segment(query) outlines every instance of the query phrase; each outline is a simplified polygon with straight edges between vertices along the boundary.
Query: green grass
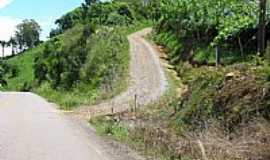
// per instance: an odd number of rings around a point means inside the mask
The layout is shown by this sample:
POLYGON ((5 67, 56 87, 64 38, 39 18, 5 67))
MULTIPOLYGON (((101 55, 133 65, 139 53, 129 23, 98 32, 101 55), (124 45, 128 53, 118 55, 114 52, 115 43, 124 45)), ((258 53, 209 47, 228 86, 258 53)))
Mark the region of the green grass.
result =
POLYGON ((33 68, 35 57, 41 53, 42 51, 43 45, 41 45, 33 49, 31 49, 23 53, 12 58, 7 60, 7 63, 17 67, 16 68, 18 69, 18 74, 16 77, 8 78, 7 80, 9 85, 4 88, 5 91, 19 91, 22 89, 23 85, 27 83, 31 84, 34 80, 34 72, 33 68))
POLYGON ((108 120, 106 120, 102 117, 98 117, 100 118, 95 118, 90 120, 89 122, 94 125, 95 128, 98 134, 105 136, 110 135, 108 136, 112 136, 115 139, 121 142, 124 142, 128 140, 129 132, 128 128, 123 125, 119 123, 118 123, 112 119, 108 120))
MULTIPOLYGON (((101 90, 99 86, 94 85, 93 83, 89 83, 83 82, 76 84, 71 90, 57 89, 53 89, 49 83, 45 82, 40 85, 37 85, 34 75, 34 70, 35 58, 41 54, 43 50, 43 45, 39 46, 7 60, 7 63, 13 65, 17 66, 18 70, 18 75, 15 77, 7 79, 8 85, 2 90, 7 91, 21 91, 27 89, 31 89, 31 91, 36 93, 45 98, 51 102, 55 103, 61 108, 59 109, 69 110, 82 105, 89 105, 94 104, 105 99, 111 98, 126 89, 127 85, 128 73, 129 49, 127 37, 123 43, 125 47, 120 47, 121 54, 128 58, 123 58, 124 61, 120 64, 122 69, 120 73, 116 73, 120 76, 117 81, 112 84, 113 91, 108 92, 101 90)), ((145 22, 138 22, 132 25, 126 27, 116 28, 116 32, 120 35, 126 36, 136 31, 143 29, 143 28, 151 26, 151 22, 147 21, 145 22)), ((107 52, 108 47, 118 47, 116 46, 111 46, 107 41, 99 40, 102 42, 102 46, 98 41, 92 44, 90 48, 94 48, 91 54, 102 55, 101 53, 107 52)), ((102 77, 90 77, 94 80, 102 77)), ((93 65, 99 65, 98 63, 93 65)))

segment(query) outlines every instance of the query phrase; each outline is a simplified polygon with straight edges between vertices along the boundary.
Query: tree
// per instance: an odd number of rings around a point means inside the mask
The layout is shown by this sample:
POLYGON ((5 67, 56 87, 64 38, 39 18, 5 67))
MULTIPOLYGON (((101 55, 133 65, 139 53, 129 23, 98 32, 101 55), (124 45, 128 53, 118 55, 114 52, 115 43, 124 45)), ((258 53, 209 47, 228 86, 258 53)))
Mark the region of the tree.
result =
POLYGON ((98 0, 85 0, 86 5, 91 6, 93 4, 98 2, 98 0))
POLYGON ((8 46, 11 46, 12 54, 13 56, 15 53, 15 49, 17 44, 15 38, 13 37, 12 36, 8 42, 8 46))
POLYGON ((265 36, 266 28, 266 4, 267 0, 260 0, 259 5, 259 25, 258 42, 258 52, 260 56, 263 56, 265 52, 265 40, 266 34, 265 36))
POLYGON ((15 33, 15 39, 18 44, 19 44, 19 48, 22 50, 25 49, 32 48, 37 45, 40 41, 40 35, 41 31, 42 31, 40 26, 36 21, 32 19, 28 20, 26 19, 16 27, 17 29, 15 33))
POLYGON ((83 10, 83 8, 79 7, 81 8, 76 8, 76 9, 64 15, 55 21, 55 23, 58 27, 59 33, 61 33, 73 27, 77 24, 82 23, 84 20, 83 14, 85 14, 83 10))

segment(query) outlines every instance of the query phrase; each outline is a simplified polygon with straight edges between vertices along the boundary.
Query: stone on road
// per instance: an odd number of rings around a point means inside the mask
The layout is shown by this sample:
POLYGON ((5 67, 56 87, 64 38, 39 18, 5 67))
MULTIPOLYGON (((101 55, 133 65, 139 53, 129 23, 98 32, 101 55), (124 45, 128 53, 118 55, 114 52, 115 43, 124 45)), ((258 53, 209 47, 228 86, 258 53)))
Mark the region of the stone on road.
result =
POLYGON ((30 93, 0 93, 0 160, 106 160, 105 156, 98 150, 89 143, 89 139, 87 139, 87 134, 77 128, 76 125, 72 125, 69 119, 63 115, 50 104, 40 97, 30 93))

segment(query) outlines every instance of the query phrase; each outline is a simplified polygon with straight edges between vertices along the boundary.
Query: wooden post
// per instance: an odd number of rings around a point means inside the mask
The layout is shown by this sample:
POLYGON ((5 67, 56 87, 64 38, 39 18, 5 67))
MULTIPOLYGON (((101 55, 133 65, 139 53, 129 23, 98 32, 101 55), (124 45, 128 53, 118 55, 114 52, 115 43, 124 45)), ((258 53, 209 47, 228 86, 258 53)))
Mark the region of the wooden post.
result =
POLYGON ((114 108, 112 106, 111 110, 111 114, 114 114, 114 108))
POLYGON ((137 94, 135 94, 134 99, 135 99, 134 108, 135 114, 137 111, 137 94))
POLYGON ((220 57, 221 59, 220 53, 220 49, 218 45, 217 44, 215 48, 216 58, 216 66, 219 66, 220 64, 220 57))
POLYGON ((259 24, 258 41, 258 54, 261 56, 263 56, 265 52, 265 40, 266 34, 265 36, 266 26, 266 4, 267 0, 260 0, 259 5, 259 24))
POLYGON ((270 64, 270 41, 267 41, 266 45, 267 43, 266 48, 266 56, 268 64, 270 64))

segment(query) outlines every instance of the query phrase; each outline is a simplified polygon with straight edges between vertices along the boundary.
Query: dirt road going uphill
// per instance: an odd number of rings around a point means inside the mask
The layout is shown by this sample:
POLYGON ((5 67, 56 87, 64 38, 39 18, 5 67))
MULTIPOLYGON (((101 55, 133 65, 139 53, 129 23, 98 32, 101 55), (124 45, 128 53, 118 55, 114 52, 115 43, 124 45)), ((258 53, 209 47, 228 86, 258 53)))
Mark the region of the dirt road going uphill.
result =
POLYGON ((148 104, 159 99, 164 93, 166 89, 167 83, 163 69, 158 56, 157 50, 148 42, 143 38, 152 31, 150 27, 139 32, 132 34, 128 37, 130 45, 130 79, 128 89, 124 92, 118 96, 106 102, 93 106, 89 106, 81 107, 74 112, 79 117, 88 119, 92 116, 104 115, 109 114, 113 112, 121 112, 129 109, 134 106, 135 98, 136 95, 137 103, 140 106, 148 104))

